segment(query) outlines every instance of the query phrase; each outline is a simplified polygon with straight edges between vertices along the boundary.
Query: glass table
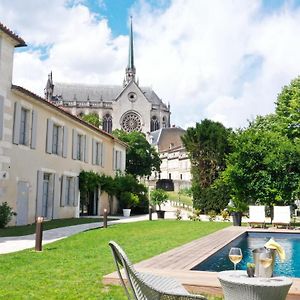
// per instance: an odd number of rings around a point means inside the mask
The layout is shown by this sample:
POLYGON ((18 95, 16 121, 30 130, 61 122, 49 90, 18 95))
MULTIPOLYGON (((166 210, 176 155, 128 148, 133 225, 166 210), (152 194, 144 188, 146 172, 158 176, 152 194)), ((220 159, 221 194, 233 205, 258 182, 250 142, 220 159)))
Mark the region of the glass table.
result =
POLYGON ((246 271, 223 271, 218 273, 218 278, 221 284, 224 294, 225 300, 285 300, 288 292, 292 283, 292 279, 285 277, 274 277, 268 278, 256 277, 248 278, 246 271))

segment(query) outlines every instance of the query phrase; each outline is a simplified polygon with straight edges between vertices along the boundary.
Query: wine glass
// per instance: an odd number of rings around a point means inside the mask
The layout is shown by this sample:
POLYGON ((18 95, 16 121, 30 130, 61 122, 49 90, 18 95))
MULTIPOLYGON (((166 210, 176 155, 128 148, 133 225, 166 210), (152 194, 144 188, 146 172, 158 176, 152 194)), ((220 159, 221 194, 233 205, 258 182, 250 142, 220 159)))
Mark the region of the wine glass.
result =
POLYGON ((236 266, 238 262, 239 263, 242 259, 242 252, 240 248, 238 248, 232 247, 229 252, 229 258, 234 265, 234 270, 236 270, 236 266))
POLYGON ((272 252, 270 251, 266 251, 262 253, 261 253, 259 257, 260 263, 265 269, 269 267, 272 264, 273 260, 272 252))

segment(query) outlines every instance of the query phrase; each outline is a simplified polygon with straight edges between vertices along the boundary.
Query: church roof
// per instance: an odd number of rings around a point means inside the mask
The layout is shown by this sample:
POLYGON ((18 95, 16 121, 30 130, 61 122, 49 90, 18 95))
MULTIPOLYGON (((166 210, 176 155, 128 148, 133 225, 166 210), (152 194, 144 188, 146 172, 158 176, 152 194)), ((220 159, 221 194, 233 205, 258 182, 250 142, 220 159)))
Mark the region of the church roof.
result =
MULTIPOLYGON (((120 94, 124 89, 122 86, 112 85, 99 85, 81 84, 59 83, 54 83, 54 90, 53 94, 54 98, 59 97, 66 101, 92 101, 90 102, 97 101, 115 101, 120 94)), ((163 104, 162 101, 152 89, 151 87, 140 87, 141 90, 149 102, 153 104, 158 105, 163 104)))

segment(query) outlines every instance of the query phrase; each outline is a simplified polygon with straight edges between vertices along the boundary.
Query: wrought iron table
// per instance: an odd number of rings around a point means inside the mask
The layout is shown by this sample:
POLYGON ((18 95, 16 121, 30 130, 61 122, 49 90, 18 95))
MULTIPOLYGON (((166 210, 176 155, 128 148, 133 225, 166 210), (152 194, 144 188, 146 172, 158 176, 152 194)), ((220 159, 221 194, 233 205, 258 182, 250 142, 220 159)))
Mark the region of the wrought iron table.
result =
POLYGON ((223 292, 224 292, 225 300, 285 300, 290 287, 292 284, 292 279, 285 277, 273 277, 269 278, 255 277, 252 278, 248 277, 246 271, 223 271, 218 274, 218 278, 222 286, 223 292))

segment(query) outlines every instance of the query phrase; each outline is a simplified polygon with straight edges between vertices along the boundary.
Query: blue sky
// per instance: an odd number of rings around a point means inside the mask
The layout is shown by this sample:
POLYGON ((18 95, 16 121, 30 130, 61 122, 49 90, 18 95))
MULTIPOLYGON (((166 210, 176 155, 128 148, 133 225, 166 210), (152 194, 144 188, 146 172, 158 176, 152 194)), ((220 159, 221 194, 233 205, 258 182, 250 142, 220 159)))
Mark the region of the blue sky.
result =
POLYGON ((128 57, 128 34, 129 16, 133 16, 135 55, 135 63, 139 80, 142 86, 151 86, 161 99, 171 105, 171 123, 185 128, 191 126, 205 118, 213 119, 231 127, 242 127, 258 115, 264 115, 274 111, 276 98, 282 87, 299 75, 300 65, 300 14, 300 0, 111 0, 0 0, 0 21, 19 34, 27 42, 28 47, 17 50, 15 56, 13 82, 42 95, 48 74, 52 69, 54 82, 74 82, 100 84, 122 84, 128 57))

